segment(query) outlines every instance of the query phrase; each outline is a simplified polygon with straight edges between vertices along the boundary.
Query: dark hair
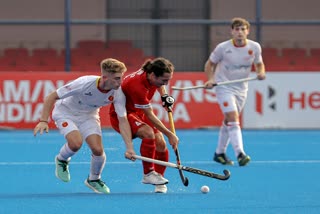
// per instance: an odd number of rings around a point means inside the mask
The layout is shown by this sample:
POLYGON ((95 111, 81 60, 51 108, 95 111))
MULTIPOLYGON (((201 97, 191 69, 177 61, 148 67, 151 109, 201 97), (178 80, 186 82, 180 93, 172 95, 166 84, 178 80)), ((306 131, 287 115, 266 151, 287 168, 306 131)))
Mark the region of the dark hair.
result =
POLYGON ((154 73, 156 77, 163 76, 164 73, 171 73, 174 71, 174 67, 172 63, 168 60, 164 58, 160 57, 159 57, 152 60, 150 59, 145 62, 142 66, 142 70, 143 70, 148 73, 154 73))

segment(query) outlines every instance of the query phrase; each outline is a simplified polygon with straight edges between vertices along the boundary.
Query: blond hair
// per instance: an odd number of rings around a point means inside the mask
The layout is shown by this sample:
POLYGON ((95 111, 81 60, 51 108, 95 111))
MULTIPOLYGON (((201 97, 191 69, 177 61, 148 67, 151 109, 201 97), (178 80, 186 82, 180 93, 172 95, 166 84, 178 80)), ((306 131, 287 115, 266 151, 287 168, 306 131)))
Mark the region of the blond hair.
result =
POLYGON ((231 22, 231 28, 234 29, 236 27, 242 26, 246 26, 248 30, 250 28, 250 24, 246 19, 238 17, 236 17, 232 19, 231 22))
POLYGON ((101 69, 101 73, 123 73, 127 71, 127 69, 124 63, 118 60, 112 58, 108 58, 103 60, 102 60, 100 64, 101 69))

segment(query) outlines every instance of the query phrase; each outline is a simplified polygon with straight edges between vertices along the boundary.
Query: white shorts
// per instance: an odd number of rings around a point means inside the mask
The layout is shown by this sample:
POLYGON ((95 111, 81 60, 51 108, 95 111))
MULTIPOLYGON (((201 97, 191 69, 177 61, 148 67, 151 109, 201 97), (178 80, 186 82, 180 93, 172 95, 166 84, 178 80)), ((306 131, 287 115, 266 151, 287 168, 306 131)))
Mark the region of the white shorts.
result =
POLYGON ((53 114, 52 112, 52 117, 55 122, 55 123, 61 134, 65 136, 72 131, 77 130, 80 132, 84 140, 89 136, 93 134, 96 134, 100 136, 102 135, 100 119, 97 116, 93 115, 84 115, 79 116, 79 115, 75 116, 61 111, 58 110, 60 109, 54 109, 53 114))
POLYGON ((223 113, 229 112, 233 112, 234 111, 240 113, 242 111, 246 101, 247 96, 246 92, 245 94, 235 94, 234 92, 221 88, 217 89, 216 87, 216 94, 217 100, 219 104, 220 108, 223 113))

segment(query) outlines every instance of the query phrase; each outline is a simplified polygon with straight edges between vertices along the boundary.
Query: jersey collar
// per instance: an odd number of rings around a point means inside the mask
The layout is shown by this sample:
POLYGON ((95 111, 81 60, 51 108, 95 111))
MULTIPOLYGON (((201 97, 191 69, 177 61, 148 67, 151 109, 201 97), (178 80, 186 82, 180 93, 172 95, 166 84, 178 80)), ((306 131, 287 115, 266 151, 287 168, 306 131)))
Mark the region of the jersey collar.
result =
POLYGON ((239 47, 243 47, 247 45, 247 38, 245 41, 244 45, 240 46, 236 45, 235 41, 233 40, 235 39, 231 39, 232 42, 234 46, 238 48, 239 47))
POLYGON ((99 86, 99 85, 101 78, 100 76, 99 78, 97 78, 96 82, 96 86, 99 91, 103 93, 108 93, 110 90, 101 89, 99 86))

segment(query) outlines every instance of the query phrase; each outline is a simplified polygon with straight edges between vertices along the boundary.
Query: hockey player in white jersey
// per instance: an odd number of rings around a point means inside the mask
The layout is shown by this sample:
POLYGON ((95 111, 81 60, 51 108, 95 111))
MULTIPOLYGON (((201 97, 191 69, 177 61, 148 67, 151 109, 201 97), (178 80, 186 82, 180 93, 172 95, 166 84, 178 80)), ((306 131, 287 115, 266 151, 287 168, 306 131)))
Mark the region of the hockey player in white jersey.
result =
POLYGON ((126 99, 120 86, 122 82, 123 76, 127 69, 123 63, 115 59, 107 58, 102 61, 100 65, 101 69, 101 76, 88 75, 80 77, 61 87, 48 95, 45 99, 42 112, 39 123, 34 129, 34 135, 38 133, 49 132, 48 119, 52 110, 52 118, 61 134, 63 134, 67 142, 61 148, 59 154, 55 157, 56 169, 56 176, 61 180, 68 183, 70 180, 69 164, 71 157, 77 153, 85 140, 91 151, 91 163, 89 176, 85 180, 85 184, 96 193, 102 193, 107 194, 111 191, 101 179, 101 175, 106 162, 106 156, 102 141, 102 133, 99 114, 100 107, 114 103, 120 124, 120 132, 127 148, 126 152, 135 154, 132 145, 131 129, 127 119, 127 115, 125 105, 126 99))
MULTIPOLYGON (((250 28, 250 23, 246 20, 242 18, 233 18, 231 24, 231 30, 232 38, 217 45, 215 49, 213 50, 205 64, 204 71, 206 73, 208 80, 205 84, 206 89, 212 89, 214 83, 228 81, 245 78, 249 77, 253 64, 255 68, 257 77, 260 80, 265 79, 265 68, 262 57, 260 44, 247 38, 250 28)), ((217 147, 214 155, 213 160, 219 163, 229 165, 234 165, 233 161, 229 159, 226 153, 227 147, 230 141, 236 156, 239 166, 245 166, 250 161, 250 157, 245 153, 244 149, 239 117, 247 99, 248 82, 237 83, 219 86, 215 88, 217 100, 224 115, 224 120, 221 125, 217 147)))

